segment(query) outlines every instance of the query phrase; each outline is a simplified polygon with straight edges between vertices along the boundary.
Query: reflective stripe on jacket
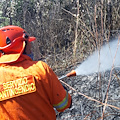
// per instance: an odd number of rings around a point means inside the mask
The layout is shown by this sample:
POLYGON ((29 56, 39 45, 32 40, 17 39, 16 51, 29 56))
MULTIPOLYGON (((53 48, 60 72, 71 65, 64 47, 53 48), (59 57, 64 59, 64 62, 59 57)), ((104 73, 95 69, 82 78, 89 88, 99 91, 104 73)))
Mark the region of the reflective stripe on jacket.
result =
POLYGON ((22 55, 18 62, 9 64, 0 64, 0 100, 1 98, 0 105, 0 120, 51 120, 55 120, 56 118, 56 114, 53 107, 55 107, 58 111, 62 112, 63 111, 70 106, 71 102, 71 98, 69 93, 67 93, 57 78, 57 77, 50 67, 45 63, 41 61, 32 61, 28 56, 24 55, 22 55), (33 80, 26 79, 31 75, 34 77, 35 81, 35 85, 36 91, 33 90, 34 86, 33 80), (6 97, 7 96, 8 96, 8 98, 4 100, 1 99, 6 97), (18 81, 22 81, 19 84, 18 81), (33 85, 33 86, 29 86, 32 85, 33 85), (4 91, 6 90, 7 92, 4 91))

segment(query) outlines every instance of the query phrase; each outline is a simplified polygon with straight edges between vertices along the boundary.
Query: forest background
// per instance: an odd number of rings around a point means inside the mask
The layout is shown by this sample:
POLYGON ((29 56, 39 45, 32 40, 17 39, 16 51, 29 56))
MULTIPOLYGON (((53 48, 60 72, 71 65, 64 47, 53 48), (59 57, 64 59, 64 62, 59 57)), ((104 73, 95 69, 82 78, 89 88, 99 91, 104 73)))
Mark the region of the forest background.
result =
POLYGON ((46 59, 46 61, 55 71, 57 73, 63 69, 65 69, 75 64, 82 61, 97 48, 97 49, 105 42, 110 40, 110 37, 116 37, 120 31, 119 32, 120 26, 120 0, 1 0, 0 5, 0 27, 7 25, 17 25, 25 29, 31 35, 35 36, 37 39, 34 44, 34 52, 35 54, 34 59, 37 60, 42 59, 46 59))
POLYGON ((0 0, 0 27, 8 25, 17 25, 23 28, 31 35, 36 37, 37 39, 33 44, 34 60, 42 60, 46 62, 54 71, 59 77, 66 71, 70 71, 71 67, 75 66, 85 60, 95 50, 100 48, 104 43, 108 42, 114 38, 117 38, 120 32, 120 0, 0 0))

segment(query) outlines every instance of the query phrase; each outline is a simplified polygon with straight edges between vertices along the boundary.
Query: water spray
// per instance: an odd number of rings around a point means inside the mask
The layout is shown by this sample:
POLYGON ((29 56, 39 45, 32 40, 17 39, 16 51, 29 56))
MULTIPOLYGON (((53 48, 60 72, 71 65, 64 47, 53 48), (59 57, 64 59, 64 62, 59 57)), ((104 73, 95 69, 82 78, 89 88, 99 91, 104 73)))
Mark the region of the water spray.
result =
POLYGON ((59 79, 60 80, 64 78, 69 77, 76 76, 76 72, 77 71, 73 70, 72 71, 65 75, 57 79, 59 79))
POLYGON ((98 50, 94 51, 92 55, 91 55, 84 61, 78 66, 77 67, 75 70, 73 70, 69 73, 59 78, 58 79, 60 80, 67 77, 82 75, 90 75, 94 73, 104 72, 108 70, 111 70, 114 65, 114 68, 120 68, 120 46, 119 39, 115 39, 115 40, 110 41, 108 45, 108 43, 102 46, 100 50, 98 50))

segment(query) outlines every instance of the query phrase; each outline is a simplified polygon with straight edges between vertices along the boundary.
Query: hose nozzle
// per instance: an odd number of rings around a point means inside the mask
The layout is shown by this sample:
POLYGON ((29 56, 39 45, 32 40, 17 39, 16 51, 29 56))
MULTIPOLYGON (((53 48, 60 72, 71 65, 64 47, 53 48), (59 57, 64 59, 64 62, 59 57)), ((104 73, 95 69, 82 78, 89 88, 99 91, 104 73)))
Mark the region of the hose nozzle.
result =
POLYGON ((67 77, 76 76, 76 71, 74 70, 73 69, 70 73, 66 74, 67 77))
POLYGON ((71 72, 57 79, 59 79, 60 80, 64 78, 69 77, 76 76, 76 72, 77 71, 73 70, 71 72))

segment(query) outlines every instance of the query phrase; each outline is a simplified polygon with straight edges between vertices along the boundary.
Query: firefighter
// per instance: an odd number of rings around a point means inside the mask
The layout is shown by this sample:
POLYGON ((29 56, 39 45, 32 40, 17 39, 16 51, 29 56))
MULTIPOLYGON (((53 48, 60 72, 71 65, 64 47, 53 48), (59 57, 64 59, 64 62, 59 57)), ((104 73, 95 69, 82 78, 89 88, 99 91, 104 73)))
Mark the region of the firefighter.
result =
POLYGON ((30 49, 31 45, 31 41, 33 41, 37 38, 33 37, 30 37, 26 31, 20 27, 11 25, 3 27, 0 30, 0 120, 55 120, 56 118, 56 113, 54 109, 55 109, 60 112, 64 112, 63 111, 71 106, 71 98, 70 94, 66 91, 59 81, 57 77, 51 68, 45 63, 41 61, 34 61, 30 58, 34 55, 32 55, 30 49))

